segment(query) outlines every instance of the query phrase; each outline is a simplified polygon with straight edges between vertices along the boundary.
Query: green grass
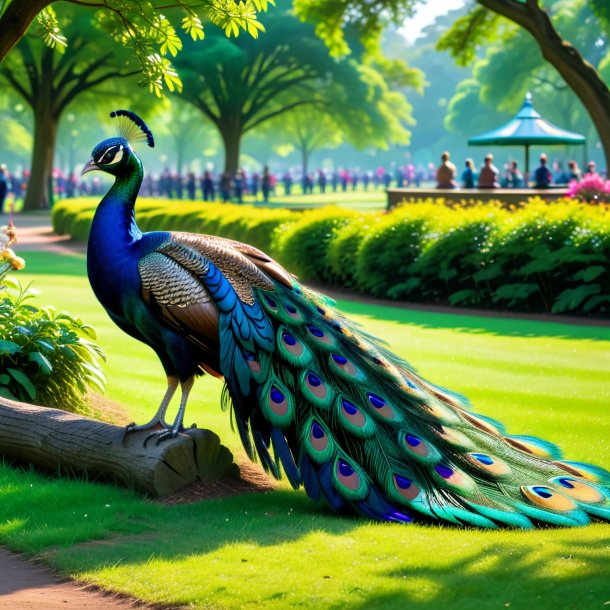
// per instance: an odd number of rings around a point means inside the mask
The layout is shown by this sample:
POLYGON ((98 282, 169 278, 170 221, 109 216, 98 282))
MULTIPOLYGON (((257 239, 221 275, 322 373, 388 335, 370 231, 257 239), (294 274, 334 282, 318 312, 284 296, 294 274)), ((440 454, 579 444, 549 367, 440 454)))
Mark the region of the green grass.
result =
MULTIPOLYGON (((323 194, 317 193, 304 195, 299 193, 292 194, 288 196, 283 194, 283 190, 280 186, 276 195, 271 195, 269 203, 263 203, 259 198, 258 205, 272 207, 304 208, 319 207, 327 205, 332 205, 362 211, 381 210, 386 208, 387 202, 387 196, 384 190, 371 187, 366 191, 360 186, 355 192, 350 189, 346 192, 338 191, 334 194, 330 188, 323 194)), ((246 196, 243 200, 247 203, 255 203, 253 196, 246 196)))
MULTIPOLYGON (((189 604, 198 608, 343 608, 372 609, 503 608, 600 608, 610 599, 610 525, 599 524, 576 530, 508 531, 484 532, 427 526, 372 524, 356 519, 338 518, 285 486, 274 492, 170 507, 151 502, 111 486, 47 478, 0 465, 0 541, 11 548, 40 555, 56 569, 79 579, 155 602, 189 604)), ((610 466, 610 420, 606 412, 610 401, 610 328, 430 313, 341 301, 338 306, 417 366, 422 376, 468 395, 479 410, 508 424, 510 432, 538 434, 561 444, 568 457, 610 466)), ((84 276, 84 258, 26 252, 27 269, 19 274, 22 281, 32 279, 42 294, 38 300, 76 313, 97 327, 99 343, 107 350, 108 397, 124 404, 133 418, 142 422, 155 409, 164 389, 163 373, 152 351, 116 330, 93 297, 84 276)), ((214 429, 231 449, 239 452, 239 440, 230 429, 228 415, 219 410, 220 383, 207 378, 196 385, 186 419, 214 429)))

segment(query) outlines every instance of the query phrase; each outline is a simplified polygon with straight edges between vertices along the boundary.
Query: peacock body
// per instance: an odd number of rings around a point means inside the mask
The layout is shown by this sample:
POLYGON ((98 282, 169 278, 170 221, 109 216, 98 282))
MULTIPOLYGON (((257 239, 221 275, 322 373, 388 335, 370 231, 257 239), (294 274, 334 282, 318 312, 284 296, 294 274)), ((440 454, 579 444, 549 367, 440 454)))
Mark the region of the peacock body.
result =
MULTIPOLYGON (((329 298, 308 289, 264 253, 248 245, 212 236, 172 232, 141 233, 135 221, 134 207, 143 174, 141 163, 128 142, 134 138, 124 130, 121 136, 98 144, 84 170, 100 169, 115 176, 115 182, 96 210, 88 246, 88 273, 95 294, 119 328, 154 348, 168 376, 168 389, 155 416, 146 424, 129 426, 129 430, 149 429, 157 442, 182 432, 185 406, 194 378, 205 371, 225 381, 224 403, 231 404, 243 445, 252 459, 258 456, 266 470, 278 478, 282 467, 294 488, 303 485, 312 500, 323 499, 333 510, 355 512, 376 520, 408 522, 418 519, 489 528, 504 526, 530 528, 543 524, 574 526, 586 524, 593 518, 610 520, 610 473, 598 467, 563 460, 554 444, 533 437, 508 435, 500 423, 473 412, 464 398, 420 378, 404 361, 337 311, 329 298), (182 398, 175 422, 169 426, 164 413, 179 383, 182 387, 182 398)), ((138 116, 126 111, 116 111, 124 120, 152 145, 152 135, 138 116)))

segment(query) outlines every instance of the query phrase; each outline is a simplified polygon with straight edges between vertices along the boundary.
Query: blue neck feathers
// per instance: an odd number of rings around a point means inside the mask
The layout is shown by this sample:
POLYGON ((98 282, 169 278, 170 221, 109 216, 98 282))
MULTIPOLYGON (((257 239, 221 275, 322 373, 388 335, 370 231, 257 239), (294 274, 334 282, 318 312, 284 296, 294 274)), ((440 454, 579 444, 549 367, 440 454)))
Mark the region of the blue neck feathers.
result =
POLYGON ((117 175, 114 184, 99 204, 93 220, 89 242, 90 250, 97 245, 101 245, 98 240, 108 246, 128 245, 140 239, 142 234, 137 225, 135 219, 134 207, 143 177, 143 171, 141 163, 137 156, 131 153, 128 165, 119 176, 117 175))

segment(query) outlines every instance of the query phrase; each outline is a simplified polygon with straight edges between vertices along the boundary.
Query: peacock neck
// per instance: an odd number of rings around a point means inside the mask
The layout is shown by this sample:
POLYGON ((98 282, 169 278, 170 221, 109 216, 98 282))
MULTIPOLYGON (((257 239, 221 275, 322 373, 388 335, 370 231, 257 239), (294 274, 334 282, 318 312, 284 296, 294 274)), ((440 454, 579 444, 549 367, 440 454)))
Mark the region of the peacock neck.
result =
POLYGON ((130 244, 140 239, 142 234, 136 223, 135 214, 135 203, 143 178, 142 164, 136 156, 132 154, 132 158, 126 172, 116 177, 115 182, 100 203, 97 209, 92 227, 92 233, 99 233, 103 235, 106 241, 117 242, 125 244, 130 244))

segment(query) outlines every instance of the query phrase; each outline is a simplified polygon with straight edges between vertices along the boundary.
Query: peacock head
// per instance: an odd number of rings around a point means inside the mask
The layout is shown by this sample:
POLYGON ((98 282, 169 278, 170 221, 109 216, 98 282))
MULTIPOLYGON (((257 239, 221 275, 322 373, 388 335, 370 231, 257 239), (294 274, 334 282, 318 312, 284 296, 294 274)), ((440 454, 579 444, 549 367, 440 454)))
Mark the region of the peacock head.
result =
POLYGON ((154 139, 151 131, 141 118, 133 112, 125 110, 117 110, 110 114, 111 118, 117 118, 118 136, 104 140, 93 149, 91 158, 84 167, 80 175, 96 170, 100 170, 115 176, 120 176, 126 174, 134 167, 134 163, 139 166, 139 160, 133 150, 132 145, 140 141, 146 141, 149 147, 154 147, 154 139))

